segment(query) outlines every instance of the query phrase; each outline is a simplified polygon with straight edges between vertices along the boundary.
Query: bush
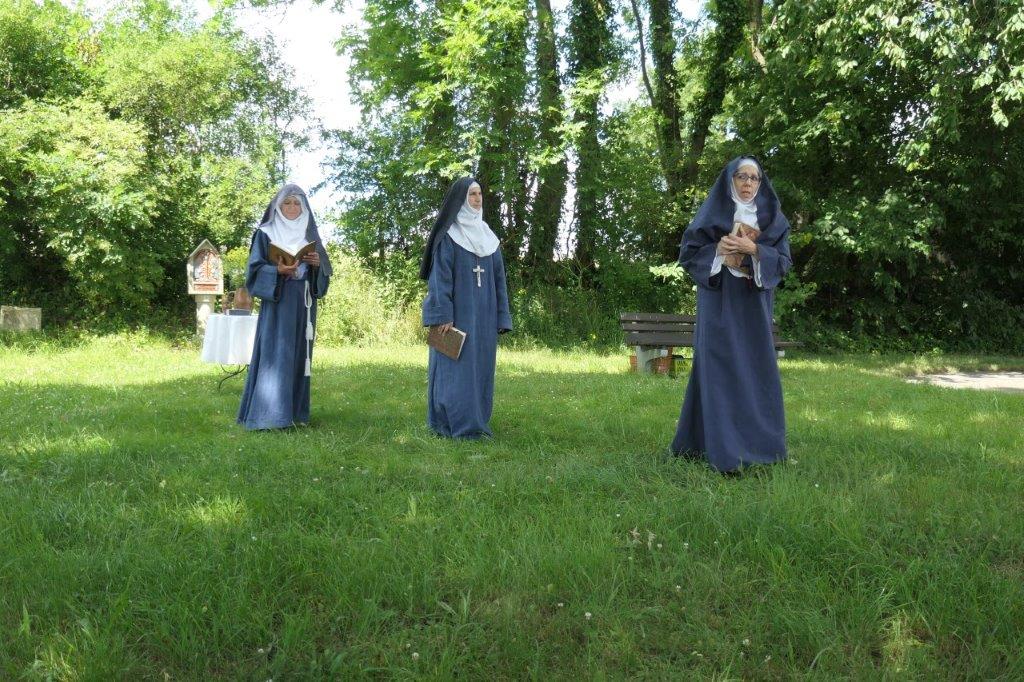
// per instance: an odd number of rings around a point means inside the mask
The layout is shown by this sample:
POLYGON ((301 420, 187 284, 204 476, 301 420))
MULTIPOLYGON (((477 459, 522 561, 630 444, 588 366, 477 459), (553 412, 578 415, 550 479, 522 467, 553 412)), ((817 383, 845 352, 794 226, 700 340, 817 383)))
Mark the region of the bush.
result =
POLYGON ((332 245, 328 250, 334 272, 326 297, 319 303, 317 328, 318 341, 328 345, 410 343, 418 340, 420 332, 420 314, 418 306, 404 299, 405 293, 402 288, 391 285, 365 267, 358 258, 332 245))
MULTIPOLYGON (((519 347, 542 346, 561 348, 618 348, 623 341, 617 318, 621 312, 692 312, 694 294, 686 284, 661 281, 642 264, 612 261, 601 266, 594 280, 595 289, 585 288, 569 264, 561 264, 550 282, 525 282, 517 275, 514 264, 510 267, 508 286, 515 333, 502 341, 519 347)), ((418 263, 413 259, 396 256, 376 264, 383 272, 371 268, 350 252, 331 245, 329 250, 334 272, 327 296, 319 303, 318 342, 330 345, 351 344, 391 344, 414 343, 422 339, 420 305, 426 292, 425 284, 416 278, 418 263)))
POLYGON ((18 109, 6 111, 0 122, 0 191, 0 235, 8 247, 0 251, 10 266, 4 268, 0 282, 14 303, 45 305, 57 320, 86 315, 125 320, 145 311, 164 274, 152 252, 154 191, 147 185, 143 149, 144 133, 137 124, 109 119, 100 105, 82 99, 63 105, 28 103, 18 109))
POLYGON ((249 246, 240 246, 228 250, 223 256, 223 272, 225 279, 225 290, 235 290, 245 285, 246 280, 248 257, 249 259, 249 246))
POLYGON ((663 267, 650 268, 649 264, 606 258, 593 274, 591 285, 586 286, 582 277, 572 263, 559 263, 552 277, 546 282, 525 282, 513 272, 510 277, 509 288, 515 332, 514 343, 567 348, 579 347, 606 348, 620 347, 623 339, 618 320, 622 312, 655 312, 678 313, 692 312, 695 298, 690 285, 672 276, 665 277, 663 267))

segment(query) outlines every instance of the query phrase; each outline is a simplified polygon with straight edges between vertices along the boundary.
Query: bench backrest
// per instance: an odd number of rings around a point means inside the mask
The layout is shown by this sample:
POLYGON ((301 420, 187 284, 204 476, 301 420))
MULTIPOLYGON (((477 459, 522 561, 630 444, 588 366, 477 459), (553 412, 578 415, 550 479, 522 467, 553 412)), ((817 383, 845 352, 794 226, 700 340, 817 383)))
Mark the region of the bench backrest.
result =
MULTIPOLYGON (((626 335, 626 345, 678 347, 692 347, 696 320, 696 316, 658 313, 623 313, 619 316, 621 328, 626 335)), ((779 342, 779 327, 773 320, 773 337, 779 342)))
POLYGON ((684 315, 653 313, 621 313, 620 318, 620 325, 626 336, 626 344, 630 346, 639 345, 639 346, 692 347, 694 336, 696 317, 692 315, 684 315))

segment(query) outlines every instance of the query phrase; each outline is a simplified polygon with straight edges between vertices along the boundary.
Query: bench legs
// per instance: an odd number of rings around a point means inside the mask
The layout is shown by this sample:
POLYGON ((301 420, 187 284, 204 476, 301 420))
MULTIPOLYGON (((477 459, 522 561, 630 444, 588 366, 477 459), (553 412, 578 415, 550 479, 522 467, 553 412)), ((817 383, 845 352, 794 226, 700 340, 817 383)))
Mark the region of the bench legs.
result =
MULTIPOLYGON (((637 360, 637 371, 640 373, 653 373, 652 361, 658 358, 669 356, 669 350, 661 348, 638 346, 634 346, 637 360)), ((777 358, 783 358, 787 355, 784 349, 776 349, 777 358)))
POLYGON ((652 361, 659 358, 668 356, 668 350, 663 348, 656 348, 640 346, 634 346, 637 360, 637 373, 653 373, 652 361))

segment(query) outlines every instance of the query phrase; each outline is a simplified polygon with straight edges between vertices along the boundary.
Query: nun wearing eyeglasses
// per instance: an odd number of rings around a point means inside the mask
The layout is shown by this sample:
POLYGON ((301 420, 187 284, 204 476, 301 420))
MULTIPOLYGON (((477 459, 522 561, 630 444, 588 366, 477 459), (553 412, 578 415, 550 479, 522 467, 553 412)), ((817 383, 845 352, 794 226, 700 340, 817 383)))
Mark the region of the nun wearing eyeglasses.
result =
POLYGON ((716 470, 730 473, 752 465, 777 462, 786 458, 785 423, 782 390, 773 337, 773 303, 775 290, 792 264, 788 239, 790 227, 772 185, 755 158, 741 157, 732 160, 723 170, 682 237, 679 262, 697 284, 697 310, 692 369, 671 451, 676 455, 703 458, 716 470))
POLYGON ((449 189, 427 241, 419 276, 428 282, 428 292, 422 306, 423 326, 440 327, 445 331, 453 326, 465 332, 466 337, 459 359, 452 359, 433 348, 429 349, 428 376, 427 423, 434 432, 445 437, 468 439, 493 436, 489 423, 492 413, 498 335, 512 330, 504 264, 497 237, 483 219, 483 199, 480 185, 472 177, 458 179, 449 189))
POLYGON ((332 270, 305 192, 295 184, 286 184, 281 188, 265 210, 259 226, 252 238, 247 270, 246 286, 250 294, 261 299, 257 329, 245 387, 237 419, 246 429, 276 429, 309 423, 311 362, 318 300, 326 294, 332 270), (271 242, 292 252, 314 240, 317 248, 291 266, 271 261, 269 254, 271 242))

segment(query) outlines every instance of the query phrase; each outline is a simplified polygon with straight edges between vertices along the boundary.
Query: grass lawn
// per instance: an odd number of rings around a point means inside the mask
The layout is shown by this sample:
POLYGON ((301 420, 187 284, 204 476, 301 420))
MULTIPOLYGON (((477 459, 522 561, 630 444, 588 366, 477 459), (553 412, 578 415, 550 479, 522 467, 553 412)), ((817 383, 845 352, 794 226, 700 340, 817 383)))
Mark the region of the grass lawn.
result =
POLYGON ((220 369, 199 363, 197 349, 124 337, 91 341, 72 348, 7 346, 0 357, 0 679, 314 679, 364 677, 565 678, 1022 678, 1024 668, 1024 395, 951 390, 902 382, 900 372, 931 365, 976 367, 1007 361, 964 358, 787 358, 783 364, 790 462, 728 478, 691 461, 665 461, 686 380, 626 374, 626 357, 500 350, 493 442, 448 442, 432 436, 424 426, 425 354, 423 348, 316 350, 312 427, 273 433, 246 433, 234 425, 242 378, 215 389, 220 369))

